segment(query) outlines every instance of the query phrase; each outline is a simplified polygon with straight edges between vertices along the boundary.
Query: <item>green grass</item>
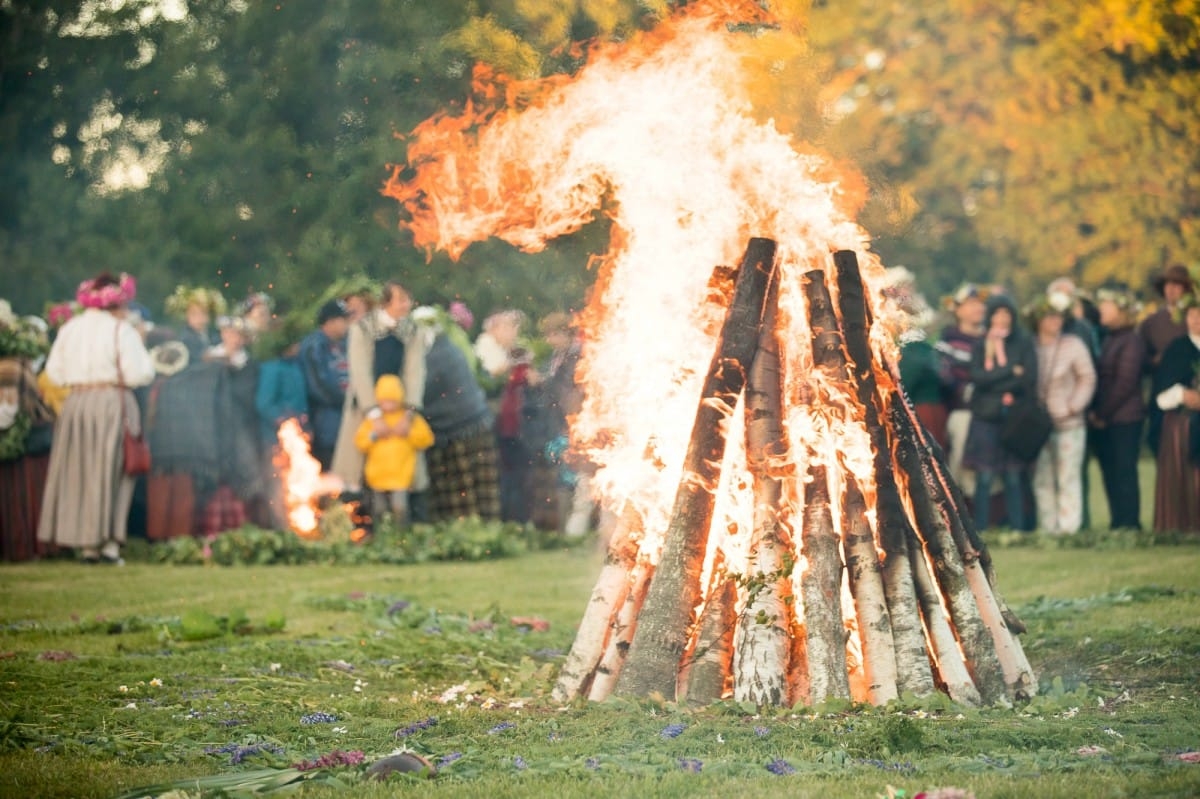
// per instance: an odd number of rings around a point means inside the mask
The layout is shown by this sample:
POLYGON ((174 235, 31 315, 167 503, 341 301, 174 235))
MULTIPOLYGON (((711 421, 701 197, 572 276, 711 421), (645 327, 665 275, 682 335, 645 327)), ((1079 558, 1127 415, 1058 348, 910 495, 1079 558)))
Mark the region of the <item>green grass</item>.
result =
POLYGON ((1002 592, 1030 627, 1023 644, 1041 678, 1043 696, 1017 709, 960 710, 939 699, 907 702, 884 709, 837 707, 756 712, 732 703, 696 710, 646 701, 556 707, 545 697, 600 568, 593 551, 545 552, 502 561, 404 566, 184 567, 138 564, 119 569, 53 562, 0 567, 0 797, 105 797, 162 781, 280 766, 336 750, 363 750, 369 762, 404 744, 434 760, 461 752, 433 781, 397 776, 385 784, 364 782, 354 768, 336 771, 344 786, 304 784, 302 797, 469 796, 595 797, 886 796, 890 786, 913 793, 938 786, 967 787, 979 797, 1200 796, 1200 766, 1179 761, 1178 753, 1200 749, 1200 709, 1195 692, 1200 661, 1200 546, 1071 549, 1048 544, 993 549, 1002 592), (187 640, 200 621, 245 617, 250 634, 187 640), (205 750, 254 743, 276 746, 283 754, 252 756, 238 766, 205 750), (512 616, 538 616, 551 623, 547 633, 515 628, 512 616), (436 695, 465 681, 473 697, 442 705, 436 695), (317 712, 336 714, 337 722, 305 725, 299 719, 317 712), (797 772, 776 777, 764 767, 778 757, 797 772), (431 717, 438 722, 398 739, 395 732, 431 717), (285 616, 283 632, 266 634, 263 620, 285 616), (698 775, 680 768, 681 758, 704 762, 698 775), (677 738, 661 734, 671 724, 685 725, 677 738), (400 598, 413 604, 388 614, 400 598))

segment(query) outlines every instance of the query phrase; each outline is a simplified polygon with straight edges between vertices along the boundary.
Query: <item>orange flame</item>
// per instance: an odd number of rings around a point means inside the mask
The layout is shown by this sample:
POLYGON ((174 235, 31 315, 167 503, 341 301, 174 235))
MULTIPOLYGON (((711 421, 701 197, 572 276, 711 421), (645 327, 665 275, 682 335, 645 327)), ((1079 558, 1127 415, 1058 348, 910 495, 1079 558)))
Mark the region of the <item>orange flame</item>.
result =
POLYGON ((311 454, 309 439, 295 419, 288 419, 283 422, 276 434, 281 448, 280 475, 284 491, 284 502, 289 525, 296 534, 304 538, 315 539, 322 537, 319 528, 319 498, 341 492, 342 482, 334 475, 322 473, 320 463, 311 454))
MULTIPOLYGON (((686 7, 652 31, 618 44, 596 45, 579 73, 533 81, 510 81, 480 66, 474 73, 474 97, 458 115, 440 114, 419 125, 408 140, 407 166, 396 166, 383 192, 402 203, 416 246, 459 256, 471 243, 495 236, 531 253, 602 215, 611 220, 613 234, 586 309, 579 315, 587 343, 577 375, 587 387, 583 408, 572 421, 572 442, 598 467, 594 483, 611 508, 629 500, 646 522, 640 556, 656 562, 682 469, 701 386, 725 308, 710 298, 713 266, 736 263, 749 237, 766 237, 777 241, 780 285, 779 321, 789 459, 826 465, 835 504, 840 501, 845 474, 869 474, 873 456, 861 409, 845 388, 813 370, 802 278, 811 269, 832 270, 832 251, 855 250, 869 286, 881 283, 883 267, 868 249, 868 234, 852 220, 862 202, 861 179, 754 115, 747 55, 756 38, 782 34, 758 29, 755 36, 731 31, 731 23, 769 23, 758 3, 687 3, 686 7)), ((729 445, 717 494, 708 564, 720 548, 731 571, 744 566, 753 502, 739 412, 728 418, 729 445)), ((880 352, 892 348, 889 332, 875 324, 871 343, 880 352)), ((804 491, 785 492, 796 519, 804 491)), ((873 499, 874 484, 859 478, 863 493, 873 499)))

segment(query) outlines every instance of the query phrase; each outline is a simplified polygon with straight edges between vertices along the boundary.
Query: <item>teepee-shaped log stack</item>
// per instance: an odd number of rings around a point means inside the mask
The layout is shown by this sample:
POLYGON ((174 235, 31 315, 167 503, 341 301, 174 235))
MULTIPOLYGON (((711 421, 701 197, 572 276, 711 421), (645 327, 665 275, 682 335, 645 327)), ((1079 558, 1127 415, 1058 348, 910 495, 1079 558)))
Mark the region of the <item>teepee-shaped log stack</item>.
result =
POLYGON ((752 238, 734 278, 733 289, 699 401, 679 487, 656 563, 638 553, 644 522, 631 504, 622 510, 605 563, 553 694, 561 702, 583 695, 596 701, 615 693, 707 703, 728 696, 761 704, 814 704, 833 697, 860 698, 879 705, 904 693, 923 695, 940 689, 964 704, 1003 703, 1034 694, 1037 682, 1015 634, 1024 629, 998 596, 988 554, 964 510, 962 496, 898 386, 895 368, 870 346, 872 311, 853 251, 836 252, 831 267, 804 274, 803 291, 811 342, 784 342, 783 346, 811 346, 811 368, 822 380, 838 382, 854 399, 871 441, 873 475, 850 472, 832 489, 826 465, 788 453, 780 346, 775 332, 780 288, 774 241, 752 238), (754 517, 746 565, 739 575, 726 570, 719 550, 705 570, 729 415, 744 412, 746 464, 753 483, 754 517), (791 511, 786 496, 800 497, 800 511, 791 511), (826 280, 834 276, 836 304, 826 280))

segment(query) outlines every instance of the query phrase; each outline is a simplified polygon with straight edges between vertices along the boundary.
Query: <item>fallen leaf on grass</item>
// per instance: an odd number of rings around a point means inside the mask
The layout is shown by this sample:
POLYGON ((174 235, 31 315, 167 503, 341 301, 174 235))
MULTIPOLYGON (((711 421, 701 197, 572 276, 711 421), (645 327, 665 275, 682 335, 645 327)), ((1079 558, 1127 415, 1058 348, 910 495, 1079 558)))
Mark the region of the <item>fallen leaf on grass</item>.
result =
POLYGON ((511 623, 514 627, 521 628, 526 628, 538 632, 547 632, 550 628, 549 622, 538 617, 528 616, 511 617, 511 623))
POLYGON ((58 662, 77 659, 76 655, 70 651, 52 650, 48 650, 39 654, 38 660, 58 662))

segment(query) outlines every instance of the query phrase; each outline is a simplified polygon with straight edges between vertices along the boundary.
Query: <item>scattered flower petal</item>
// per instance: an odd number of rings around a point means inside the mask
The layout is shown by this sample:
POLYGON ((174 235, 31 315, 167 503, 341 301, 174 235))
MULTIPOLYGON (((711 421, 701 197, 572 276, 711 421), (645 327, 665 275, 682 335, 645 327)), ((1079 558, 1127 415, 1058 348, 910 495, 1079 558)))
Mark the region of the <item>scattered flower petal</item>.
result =
POLYGON ((496 725, 487 731, 487 734, 494 735, 504 731, 512 729, 516 726, 513 722, 506 721, 496 725))
POLYGON ((664 739, 672 739, 678 737, 686 729, 686 725, 681 723, 675 723, 667 726, 660 731, 660 736, 664 739))
POLYGON ((321 712, 317 712, 300 717, 300 723, 304 725, 311 725, 325 723, 332 723, 338 720, 337 716, 332 714, 321 712))
POLYGON ((364 762, 365 757, 363 752, 357 750, 346 752, 338 750, 333 751, 314 760, 308 760, 295 763, 292 767, 300 771, 309 771, 318 769, 333 768, 341 766, 357 766, 364 762))

